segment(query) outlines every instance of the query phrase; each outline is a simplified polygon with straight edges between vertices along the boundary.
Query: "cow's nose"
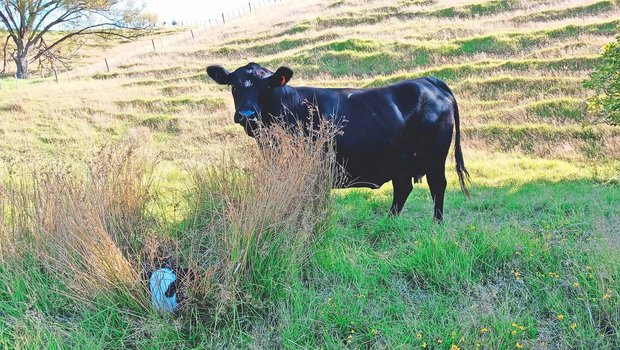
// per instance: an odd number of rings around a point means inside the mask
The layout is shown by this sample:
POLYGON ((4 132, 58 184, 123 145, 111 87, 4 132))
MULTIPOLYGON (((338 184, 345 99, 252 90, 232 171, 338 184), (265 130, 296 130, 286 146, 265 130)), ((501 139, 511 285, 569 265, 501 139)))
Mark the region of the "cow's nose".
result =
POLYGON ((247 120, 250 120, 255 119, 255 115, 256 115, 255 111, 247 109, 243 110, 238 110, 239 120, 236 122, 243 123, 247 120))

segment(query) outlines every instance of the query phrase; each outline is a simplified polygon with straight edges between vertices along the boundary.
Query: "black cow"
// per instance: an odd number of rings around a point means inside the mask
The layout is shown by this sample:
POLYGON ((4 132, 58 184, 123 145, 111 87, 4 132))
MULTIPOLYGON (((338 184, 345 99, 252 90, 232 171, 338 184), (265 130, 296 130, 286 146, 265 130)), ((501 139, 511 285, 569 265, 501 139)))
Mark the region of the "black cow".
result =
POLYGON ((308 105, 313 105, 324 116, 342 126, 342 134, 336 138, 337 160, 346 170, 351 187, 364 187, 377 188, 391 180, 393 184, 394 194, 390 214, 395 215, 400 213, 412 189, 412 178, 417 182, 426 174, 434 204, 434 220, 442 221, 444 196, 446 186, 445 163, 453 135, 453 127, 456 127, 455 148, 456 168, 463 193, 468 194, 465 182, 469 176, 465 168, 460 143, 459 114, 455 98, 448 86, 438 79, 429 77, 405 81, 381 88, 367 89, 293 87, 286 85, 293 76, 293 70, 282 66, 274 73, 255 63, 250 63, 231 73, 220 66, 208 66, 207 73, 218 84, 231 85, 235 106, 234 122, 242 125, 248 135, 254 136, 254 130, 261 124, 267 126, 282 118, 286 123, 295 124, 299 121, 313 119, 308 105))

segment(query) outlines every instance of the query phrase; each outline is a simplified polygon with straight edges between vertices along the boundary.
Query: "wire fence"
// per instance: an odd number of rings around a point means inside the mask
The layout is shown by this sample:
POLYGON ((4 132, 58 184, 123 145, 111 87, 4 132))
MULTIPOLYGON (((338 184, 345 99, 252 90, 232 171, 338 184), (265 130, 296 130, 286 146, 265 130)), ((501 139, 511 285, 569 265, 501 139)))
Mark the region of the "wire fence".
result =
MULTIPOLYGON (((188 30, 183 30, 176 34, 151 38, 132 44, 130 48, 121 54, 115 54, 104 57, 92 64, 69 69, 56 69, 46 74, 43 70, 40 74, 30 77, 58 82, 63 81, 77 81, 98 74, 112 73, 120 66, 129 62, 132 58, 170 48, 182 46, 192 41, 199 42, 209 39, 209 33, 240 17, 252 15, 265 7, 280 3, 286 0, 249 0, 246 5, 233 11, 222 12, 203 21, 187 23, 182 22, 176 23, 182 26, 187 26, 188 30)), ((28 82, 21 81, 14 74, 14 84, 8 79, 0 80, 0 90, 9 87, 19 88, 20 84, 30 84, 28 82)))

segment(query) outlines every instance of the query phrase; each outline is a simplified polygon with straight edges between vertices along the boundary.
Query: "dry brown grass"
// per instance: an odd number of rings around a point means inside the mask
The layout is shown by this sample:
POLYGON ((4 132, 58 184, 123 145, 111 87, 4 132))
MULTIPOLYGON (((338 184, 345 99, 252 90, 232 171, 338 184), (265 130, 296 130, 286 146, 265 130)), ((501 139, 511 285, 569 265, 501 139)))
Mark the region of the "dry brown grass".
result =
POLYGON ((229 317, 231 308, 269 308, 268 298, 278 291, 273 285, 298 277, 313 244, 325 230, 331 214, 329 191, 340 179, 340 171, 335 161, 334 138, 339 129, 326 124, 316 131, 290 130, 281 125, 261 130, 257 136, 258 146, 250 149, 251 157, 242 163, 229 159, 224 166, 193 171, 196 210, 187 214, 188 229, 179 237, 156 234, 159 226, 147 213, 163 198, 153 198, 153 175, 158 159, 148 153, 148 134, 143 130, 137 130, 121 142, 104 147, 87 163, 70 167, 59 164, 42 170, 18 170, 19 175, 10 175, 0 190, 0 264, 18 274, 21 259, 34 259, 51 281, 61 281, 67 295, 82 307, 107 296, 127 298, 131 304, 143 310, 149 310, 149 300, 142 274, 166 264, 176 268, 186 267, 190 273, 183 276, 182 290, 184 312, 198 319, 212 319, 212 315, 229 317))
POLYGON ((198 216, 191 234, 181 238, 183 242, 180 260, 186 260, 190 270, 211 278, 196 278, 197 274, 190 274, 190 298, 186 303, 191 309, 215 302, 222 311, 230 308, 252 304, 253 308, 263 308, 262 297, 269 296, 277 289, 272 287, 299 273, 306 260, 313 242, 321 236, 329 220, 331 207, 329 196, 330 190, 341 178, 339 168, 335 162, 334 139, 338 129, 325 123, 320 129, 309 134, 299 131, 292 131, 278 125, 261 131, 257 137, 259 146, 250 150, 251 156, 243 165, 233 160, 219 166, 193 172, 198 216))
POLYGON ((20 259, 35 258, 46 273, 54 280, 61 280, 70 291, 71 297, 86 305, 95 299, 115 291, 131 299, 137 305, 148 307, 145 291, 141 286, 141 281, 136 263, 139 258, 139 242, 147 234, 148 226, 144 215, 150 198, 150 181, 155 162, 144 154, 145 134, 138 133, 117 144, 104 147, 84 169, 73 168, 61 165, 41 170, 34 170, 28 175, 15 176, 6 181, 2 193, 0 205, 0 234, 2 238, 0 261, 13 261, 12 268, 18 267, 20 259))

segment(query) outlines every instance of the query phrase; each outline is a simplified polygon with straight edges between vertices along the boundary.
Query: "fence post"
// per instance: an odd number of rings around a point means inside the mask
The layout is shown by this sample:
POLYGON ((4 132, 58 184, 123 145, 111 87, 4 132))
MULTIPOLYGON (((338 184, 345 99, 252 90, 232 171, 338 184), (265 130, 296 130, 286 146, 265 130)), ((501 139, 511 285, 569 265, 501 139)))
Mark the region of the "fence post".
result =
POLYGON ((152 39, 152 42, 153 50, 156 51, 156 48, 154 39, 152 39))
POLYGON ((104 58, 105 64, 106 64, 106 68, 108 73, 110 72, 110 69, 107 58, 104 58))
POLYGON ((57 83, 59 82, 58 78, 58 74, 56 69, 55 68, 53 69, 54 73, 56 82, 57 83))
POLYGON ((192 39, 195 39, 194 33, 192 28, 190 31, 191 33, 192 39))
POLYGON ((225 23, 225 17, 224 13, 220 14, 222 15, 222 19, 224 25, 225 23))
POLYGON ((252 7, 251 2, 248 2, 248 5, 250 13, 252 12, 252 7))

